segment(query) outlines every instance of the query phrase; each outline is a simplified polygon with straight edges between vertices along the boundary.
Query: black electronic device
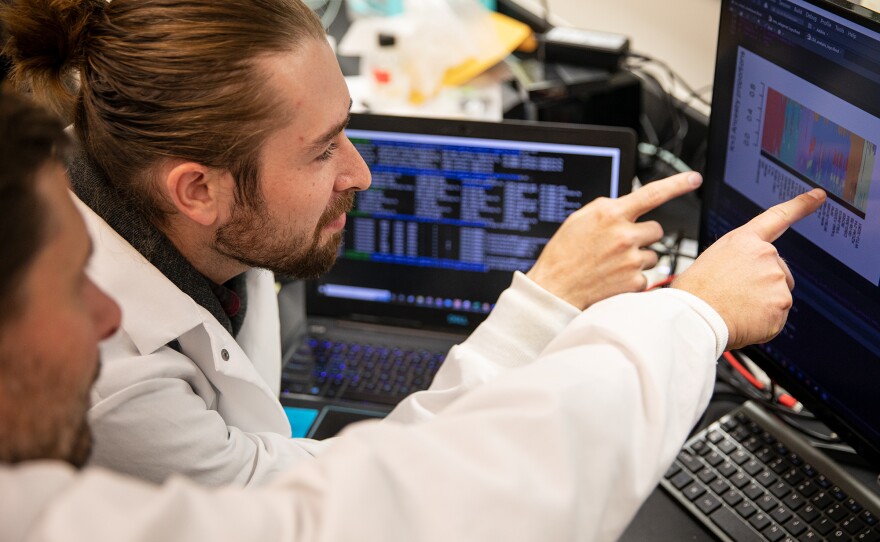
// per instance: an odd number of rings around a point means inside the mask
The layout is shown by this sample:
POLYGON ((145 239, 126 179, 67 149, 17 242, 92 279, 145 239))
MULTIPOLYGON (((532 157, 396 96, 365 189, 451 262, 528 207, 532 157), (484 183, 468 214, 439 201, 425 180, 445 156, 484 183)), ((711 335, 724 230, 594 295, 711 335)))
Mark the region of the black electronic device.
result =
POLYGON ((877 158, 880 125, 880 16, 860 6, 837 0, 723 0, 709 139, 707 181, 704 186, 700 242, 702 248, 764 209, 814 187, 825 188, 829 201, 816 213, 802 220, 775 243, 795 276, 794 304, 784 331, 769 343, 749 348, 747 352, 767 373, 880 468, 880 411, 875 394, 880 377, 880 162, 877 158))
MULTIPOLYGON (((826 191, 829 199, 816 213, 801 220, 774 243, 794 275, 793 305, 785 328, 773 341, 744 349, 750 358, 847 442, 875 469, 880 469, 880 413, 875 394, 880 377, 880 163, 877 159, 880 125, 880 15, 844 0, 722 0, 719 37, 700 230, 701 249, 769 207, 818 186, 826 191)), ((690 439, 661 484, 721 540, 880 540, 880 495, 819 451, 804 436, 791 430, 763 407, 752 404, 717 421, 690 439)), ((749 272, 731 261, 731 272, 749 272)))
POLYGON ((499 123, 354 114, 346 133, 370 168, 373 180, 370 190, 358 193, 354 209, 348 214, 343 246, 335 267, 307 286, 306 319, 307 337, 289 343, 285 349, 281 399, 296 436, 329 436, 350 420, 385 416, 405 395, 428 387, 451 345, 460 342, 488 315, 502 291, 510 284, 513 272, 528 270, 550 237, 569 214, 598 196, 613 197, 629 193, 635 169, 636 136, 632 130, 601 126, 513 122, 499 123))
POLYGON ((610 71, 616 71, 622 67, 624 59, 629 51, 630 42, 628 37, 622 34, 569 27, 558 26, 538 35, 539 46, 544 48, 543 57, 546 62, 554 62, 602 69, 610 71))

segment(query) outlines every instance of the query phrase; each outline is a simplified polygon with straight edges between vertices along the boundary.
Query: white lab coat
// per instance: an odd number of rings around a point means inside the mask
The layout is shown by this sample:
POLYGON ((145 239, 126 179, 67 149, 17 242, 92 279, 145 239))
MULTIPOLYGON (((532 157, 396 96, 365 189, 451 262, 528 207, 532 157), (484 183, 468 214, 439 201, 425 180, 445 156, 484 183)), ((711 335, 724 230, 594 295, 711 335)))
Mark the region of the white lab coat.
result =
MULTIPOLYGON (((206 485, 243 485, 265 482, 300 459, 313 457, 326 443, 305 439, 290 439, 290 426, 277 398, 280 385, 280 337, 278 309, 273 277, 268 271, 252 270, 247 273, 248 303, 246 316, 236 341, 210 313, 186 295, 74 195, 95 244, 89 271, 91 278, 121 304, 123 317, 120 331, 102 346, 102 372, 93 390, 89 419, 96 439, 91 463, 159 483, 172 474, 182 474, 206 485), (177 339, 183 353, 167 345, 177 339)), ((467 391, 511 368, 529 364, 555 335, 580 311, 543 290, 519 273, 512 286, 501 297, 486 322, 463 343, 452 349, 428 391, 411 395, 390 414, 389 422, 412 423, 427 420, 467 391)))
POLYGON ((727 331, 720 317, 703 302, 679 290, 617 296, 583 311, 530 365, 498 375, 418 423, 364 422, 347 427, 314 461, 300 462, 264 488, 209 490, 177 477, 157 487, 93 469, 79 475, 59 463, 34 463, 15 468, 0 468, 0 541, 120 542, 158 540, 165 542, 202 540, 415 542, 422 541, 607 541, 616 539, 671 462, 711 395, 715 360, 727 342, 727 331))

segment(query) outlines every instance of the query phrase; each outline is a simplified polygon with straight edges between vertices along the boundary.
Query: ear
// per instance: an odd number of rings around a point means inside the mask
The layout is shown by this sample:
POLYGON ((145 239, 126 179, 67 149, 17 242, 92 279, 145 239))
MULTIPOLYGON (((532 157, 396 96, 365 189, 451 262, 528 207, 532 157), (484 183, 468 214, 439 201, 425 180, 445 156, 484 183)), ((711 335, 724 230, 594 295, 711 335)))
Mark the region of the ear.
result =
POLYGON ((226 180, 224 174, 216 169, 210 168, 194 162, 183 162, 172 165, 166 170, 164 182, 168 197, 178 211, 195 222, 204 226, 210 226, 215 223, 229 204, 230 191, 224 185, 226 180))

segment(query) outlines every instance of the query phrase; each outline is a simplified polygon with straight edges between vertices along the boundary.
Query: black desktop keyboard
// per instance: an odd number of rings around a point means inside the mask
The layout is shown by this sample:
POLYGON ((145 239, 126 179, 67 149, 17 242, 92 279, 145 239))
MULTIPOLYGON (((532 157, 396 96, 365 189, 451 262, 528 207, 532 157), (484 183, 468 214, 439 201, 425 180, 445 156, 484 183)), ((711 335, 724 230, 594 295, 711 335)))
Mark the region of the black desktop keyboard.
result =
POLYGON ((411 350, 382 345, 335 340, 324 337, 307 337, 282 369, 282 392, 315 396, 357 402, 368 402, 391 406, 395 405, 411 393, 428 388, 447 353, 415 349, 411 350))
POLYGON ((826 456, 808 444, 805 440, 754 404, 748 403, 689 439, 660 484, 723 541, 795 541, 836 540, 880 541, 879 498, 826 456))

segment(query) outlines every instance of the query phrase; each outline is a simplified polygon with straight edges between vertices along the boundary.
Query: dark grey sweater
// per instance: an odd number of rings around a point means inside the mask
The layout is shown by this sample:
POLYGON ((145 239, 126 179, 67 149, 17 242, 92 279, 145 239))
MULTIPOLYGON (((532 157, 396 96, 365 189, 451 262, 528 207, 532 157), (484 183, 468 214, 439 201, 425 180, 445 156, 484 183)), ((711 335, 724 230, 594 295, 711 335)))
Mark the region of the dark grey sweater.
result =
POLYGON ((218 286, 198 272, 180 253, 166 236, 160 232, 126 196, 109 182, 107 178, 85 152, 79 150, 71 159, 68 170, 73 189, 77 196, 182 291, 207 310, 235 337, 240 329, 245 315, 247 295, 244 274, 235 277, 223 285, 237 294, 241 301, 240 309, 233 317, 227 316, 215 291, 218 286))

